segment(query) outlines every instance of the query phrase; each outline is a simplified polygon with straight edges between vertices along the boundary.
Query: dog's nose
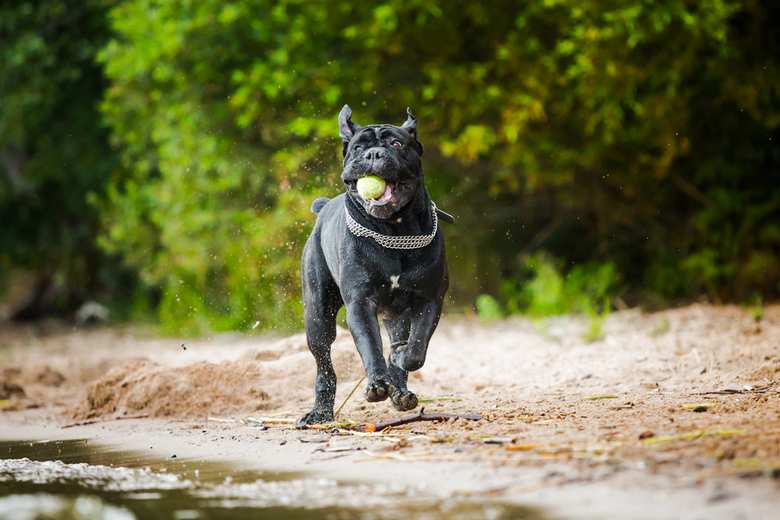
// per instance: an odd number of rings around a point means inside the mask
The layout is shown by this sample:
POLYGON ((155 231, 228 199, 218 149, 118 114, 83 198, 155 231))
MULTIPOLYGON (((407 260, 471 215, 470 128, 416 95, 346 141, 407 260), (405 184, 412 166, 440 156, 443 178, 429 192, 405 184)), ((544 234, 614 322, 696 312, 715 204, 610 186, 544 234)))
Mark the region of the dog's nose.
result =
POLYGON ((372 162, 376 161, 385 157, 386 153, 386 149, 379 147, 372 147, 364 154, 364 158, 372 162))

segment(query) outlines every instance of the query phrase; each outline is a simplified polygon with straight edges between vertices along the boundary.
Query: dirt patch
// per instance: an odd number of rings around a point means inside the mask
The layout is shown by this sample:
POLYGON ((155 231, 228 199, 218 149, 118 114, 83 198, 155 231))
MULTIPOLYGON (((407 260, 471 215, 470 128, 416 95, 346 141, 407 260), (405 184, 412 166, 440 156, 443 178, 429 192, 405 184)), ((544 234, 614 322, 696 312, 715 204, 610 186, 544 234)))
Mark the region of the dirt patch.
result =
MULTIPOLYGON (((512 319, 486 326, 472 320, 445 318, 434 337, 425 367, 411 375, 409 385, 428 412, 481 413, 486 419, 477 423, 458 421, 441 424, 411 424, 396 431, 413 439, 388 446, 394 456, 413 457, 422 451, 432 460, 494 460, 514 464, 546 466, 556 461, 592 475, 606 467, 640 465, 656 471, 682 471, 688 474, 735 472, 774 475, 780 466, 780 402, 776 384, 780 370, 780 306, 767 307, 759 325, 740 307, 696 305, 654 314, 626 311, 609 316, 602 340, 590 343, 581 338, 589 324, 582 318, 563 317, 543 320, 512 319)), ((315 366, 302 333, 282 340, 259 340, 251 337, 229 336, 183 342, 177 339, 141 338, 116 331, 70 333, 26 351, 16 343, 10 347, 18 363, 5 366, 6 381, 24 389, 10 394, 11 409, 39 406, 66 413, 62 421, 142 415, 207 422, 209 415, 231 420, 279 412, 295 420, 313 405, 315 366), (43 349, 49 352, 46 366, 36 365, 43 349), (104 368, 101 375, 85 384, 85 376, 104 368)), ((341 329, 332 351, 339 384, 335 403, 339 405, 365 373, 349 332, 341 329)), ((408 414, 396 412, 388 403, 367 403, 363 398, 364 382, 336 419, 368 424, 408 414)))
POLYGON ((106 375, 87 387, 87 398, 74 409, 67 413, 76 419, 87 419, 107 415, 132 415, 147 414, 153 417, 165 417, 188 418, 201 417, 205 414, 239 410, 254 411, 268 408, 268 395, 257 387, 264 381, 258 364, 240 365, 234 362, 224 362, 218 365, 203 362, 187 367, 171 369, 144 359, 111 369, 106 375))
POLYGON ((37 383, 43 385, 57 388, 61 386, 66 379, 62 374, 46 366, 43 370, 38 373, 36 379, 37 383))
MULTIPOLYGON (((239 415, 254 414, 282 405, 292 397, 303 398, 312 391, 316 373, 312 363, 307 363, 309 355, 302 333, 263 347, 248 349, 237 361, 224 361, 217 364, 204 361, 181 367, 165 366, 145 358, 131 360, 114 368, 86 388, 86 399, 64 413, 77 421, 96 417, 125 415, 195 419, 211 415, 239 415)), ((338 375, 347 378, 359 362, 348 331, 341 329, 333 348, 333 361, 338 375)))
MULTIPOLYGON (((18 403, 25 401, 28 396, 22 385, 37 387, 52 387, 57 388, 65 381, 65 377, 60 373, 46 366, 23 370, 21 367, 10 367, 0 368, 0 399, 5 400, 12 400, 18 403)), ((33 408, 37 406, 36 403, 31 401, 26 403, 28 407, 33 408)), ((18 406, 14 406, 9 403, 8 408, 17 410, 18 406)))
POLYGON ((16 398, 25 396, 24 389, 19 385, 10 381, 4 380, 0 382, 0 399, 6 400, 10 400, 12 397, 16 398))

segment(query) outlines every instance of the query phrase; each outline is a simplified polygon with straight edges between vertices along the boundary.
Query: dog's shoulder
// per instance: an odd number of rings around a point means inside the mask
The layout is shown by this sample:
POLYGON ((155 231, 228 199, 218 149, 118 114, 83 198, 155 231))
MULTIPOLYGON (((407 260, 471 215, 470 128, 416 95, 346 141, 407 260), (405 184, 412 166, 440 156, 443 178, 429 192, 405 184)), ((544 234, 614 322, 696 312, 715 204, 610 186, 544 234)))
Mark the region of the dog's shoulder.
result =
POLYGON ((312 211, 317 214, 317 220, 315 226, 319 234, 323 232, 327 235, 331 235, 339 233, 346 230, 345 219, 345 194, 341 194, 331 199, 323 197, 315 200, 312 204, 312 211))

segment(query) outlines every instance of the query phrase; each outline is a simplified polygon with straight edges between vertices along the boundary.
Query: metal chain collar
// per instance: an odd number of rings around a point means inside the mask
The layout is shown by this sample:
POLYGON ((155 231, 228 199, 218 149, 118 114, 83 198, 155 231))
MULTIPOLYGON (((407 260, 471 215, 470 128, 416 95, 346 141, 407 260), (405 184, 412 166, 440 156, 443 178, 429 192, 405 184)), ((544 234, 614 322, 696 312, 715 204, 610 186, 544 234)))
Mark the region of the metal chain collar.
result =
POLYGON ((432 202, 433 232, 428 235, 406 236, 396 236, 384 235, 365 228, 353 219, 345 206, 347 227, 356 236, 373 238, 377 243, 386 248, 393 249, 401 249, 405 250, 422 248, 430 244, 433 240, 437 232, 438 223, 437 210, 435 203, 432 202))

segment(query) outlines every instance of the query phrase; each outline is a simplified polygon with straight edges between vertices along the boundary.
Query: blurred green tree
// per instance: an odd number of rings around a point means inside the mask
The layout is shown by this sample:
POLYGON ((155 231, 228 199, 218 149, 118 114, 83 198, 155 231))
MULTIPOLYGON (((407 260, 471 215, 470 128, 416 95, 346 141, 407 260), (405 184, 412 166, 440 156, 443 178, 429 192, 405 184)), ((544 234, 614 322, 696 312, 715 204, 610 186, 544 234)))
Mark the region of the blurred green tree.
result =
POLYGON ((119 165, 118 157, 108 146, 108 127, 102 124, 98 106, 107 84, 99 66, 94 61, 95 52, 107 43, 110 32, 107 11, 113 2, 102 0, 39 0, 1 3, 0 11, 0 277, 19 267, 35 273, 38 279, 36 299, 22 310, 20 317, 35 317, 41 313, 67 312, 82 299, 109 290, 113 293, 123 281, 118 262, 111 259, 95 244, 99 223, 98 211, 87 203, 87 195, 94 190, 102 192, 112 170, 119 165))
MULTIPOLYGON (((314 217, 307 211, 312 198, 339 193, 340 150, 335 119, 343 103, 352 105, 358 123, 402 122, 408 105, 419 118, 428 186, 438 205, 459 216, 457 225, 446 229, 453 279, 452 298, 462 304, 486 292, 504 299, 505 310, 522 310, 523 292, 499 290, 528 283, 528 257, 541 248, 551 252, 564 276, 593 260, 613 268, 628 285, 627 299, 647 291, 673 298, 708 294, 713 301, 776 297, 780 288, 780 152, 777 147, 780 118, 780 35, 771 24, 780 14, 780 5, 770 1, 722 0, 649 2, 594 0, 492 1, 390 0, 382 3, 282 1, 37 0, 2 4, 0 17, 0 269, 26 265, 51 284, 85 294, 132 284, 110 259, 119 257, 140 275, 141 286, 160 290, 159 316, 172 332, 300 326, 298 258, 314 217)), ((603 272, 592 266, 576 275, 603 272)))
POLYGON ((403 121, 403 109, 410 105, 420 121, 429 189, 440 206, 460 216, 457 226, 447 229, 456 301, 473 300, 484 291, 498 294, 502 280, 519 277, 527 255, 542 246, 571 265, 593 259, 612 263, 635 292, 652 291, 668 297, 688 297, 707 292, 713 300, 746 298, 753 291, 776 297, 780 278, 780 198, 778 140, 780 69, 780 37, 770 23, 779 13, 776 3, 731 0, 624 2, 598 0, 492 1, 391 0, 380 4, 337 1, 269 0, 174 2, 127 0, 111 10, 114 38, 99 54, 111 84, 102 108, 128 173, 113 180, 102 209, 107 230, 100 243, 138 268, 146 282, 163 286, 162 319, 172 327, 190 330, 247 328, 259 321, 264 328, 300 323, 298 268, 301 249, 314 219, 307 209, 313 197, 340 192, 340 156, 335 117, 343 103, 352 105, 358 123, 403 121))

